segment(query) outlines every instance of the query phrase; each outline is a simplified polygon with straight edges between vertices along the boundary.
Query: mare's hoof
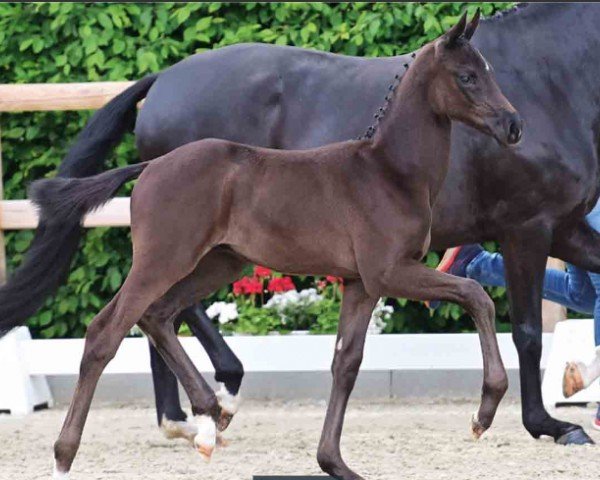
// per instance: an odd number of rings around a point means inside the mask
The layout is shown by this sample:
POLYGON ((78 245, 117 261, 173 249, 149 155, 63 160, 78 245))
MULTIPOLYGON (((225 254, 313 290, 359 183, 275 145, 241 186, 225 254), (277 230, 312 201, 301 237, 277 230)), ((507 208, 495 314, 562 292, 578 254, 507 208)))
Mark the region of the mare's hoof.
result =
POLYGON ((220 390, 216 392, 218 403, 221 408, 221 412, 217 424, 217 429, 220 431, 224 431, 229 425, 233 417, 237 413, 241 400, 240 394, 230 394, 224 384, 221 384, 220 390))
POLYGON ((572 396, 585 388, 584 383, 579 366, 576 362, 567 362, 563 376, 563 381, 562 385, 564 398, 568 398, 572 396))
POLYGON ((592 445, 595 443, 585 432, 582 428, 577 428, 566 433, 554 441, 560 445, 592 445))
POLYGON ((472 416, 471 421, 471 431, 472 435, 475 440, 478 440, 481 436, 487 429, 487 428, 482 425, 479 421, 477 414, 478 413, 474 413, 472 416))

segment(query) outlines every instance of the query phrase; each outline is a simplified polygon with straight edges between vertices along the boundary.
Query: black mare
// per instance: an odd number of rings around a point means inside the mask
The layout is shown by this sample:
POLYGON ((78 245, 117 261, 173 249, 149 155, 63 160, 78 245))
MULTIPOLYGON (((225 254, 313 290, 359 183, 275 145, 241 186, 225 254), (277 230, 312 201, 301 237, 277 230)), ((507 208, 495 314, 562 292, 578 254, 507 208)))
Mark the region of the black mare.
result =
MULTIPOLYGON (((542 406, 540 379, 541 335, 541 285, 548 254, 600 274, 600 236, 588 227, 583 215, 593 207, 599 192, 598 146, 600 97, 600 4, 534 4, 498 18, 482 22, 473 42, 495 67, 498 84, 526 121, 526 133, 519 147, 508 150, 470 128, 457 125, 454 129, 451 167, 434 212, 432 249, 488 240, 499 240, 505 256, 514 340, 519 354, 523 423, 532 436, 550 435, 559 443, 583 443, 591 441, 581 427, 553 419, 542 406)), ((143 79, 96 113, 61 166, 60 175, 81 177, 99 170, 109 150, 133 124, 137 100, 147 97, 136 123, 136 138, 142 160, 152 159, 188 142, 210 136, 263 146, 302 149, 356 137, 371 123, 393 77, 410 58, 355 58, 293 48, 261 45, 239 45, 193 56, 157 75, 143 79)), ((21 324, 63 280, 82 231, 79 226, 45 224, 40 227, 24 265, 0 291, 0 332, 21 324)), ((207 350, 215 366, 217 380, 224 381, 229 392, 237 393, 243 373, 242 367, 200 308, 184 312, 184 319, 207 350)), ((152 361, 159 418, 185 419, 180 406, 175 378, 154 351, 152 361)))

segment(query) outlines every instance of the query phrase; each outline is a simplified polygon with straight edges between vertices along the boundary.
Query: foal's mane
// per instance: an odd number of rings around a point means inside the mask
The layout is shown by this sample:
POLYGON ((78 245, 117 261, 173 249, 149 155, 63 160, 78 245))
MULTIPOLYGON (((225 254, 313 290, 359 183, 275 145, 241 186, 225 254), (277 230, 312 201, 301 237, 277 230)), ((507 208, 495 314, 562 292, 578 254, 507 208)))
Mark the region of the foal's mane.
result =
MULTIPOLYGON (((402 77, 398 74, 396 74, 393 81, 388 88, 388 92, 384 98, 383 105, 378 109, 374 115, 375 120, 367 129, 364 134, 360 135, 356 140, 371 139, 374 135, 380 122, 387 112, 389 106, 392 101, 397 88, 401 81, 402 77)), ((404 63, 405 73, 409 67, 410 63, 404 63)), ((411 55, 411 59, 416 58, 416 54, 414 51, 411 55)))

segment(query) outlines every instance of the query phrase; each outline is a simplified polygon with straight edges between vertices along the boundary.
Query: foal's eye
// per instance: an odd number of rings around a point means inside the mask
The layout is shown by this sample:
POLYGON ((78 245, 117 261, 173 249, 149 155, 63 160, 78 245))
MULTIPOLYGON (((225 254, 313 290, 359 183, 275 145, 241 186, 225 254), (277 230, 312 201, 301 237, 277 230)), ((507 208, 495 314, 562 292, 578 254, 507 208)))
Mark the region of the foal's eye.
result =
POLYGON ((475 75, 469 74, 460 74, 459 77, 460 82, 466 85, 469 84, 474 84, 476 80, 476 79, 475 75))

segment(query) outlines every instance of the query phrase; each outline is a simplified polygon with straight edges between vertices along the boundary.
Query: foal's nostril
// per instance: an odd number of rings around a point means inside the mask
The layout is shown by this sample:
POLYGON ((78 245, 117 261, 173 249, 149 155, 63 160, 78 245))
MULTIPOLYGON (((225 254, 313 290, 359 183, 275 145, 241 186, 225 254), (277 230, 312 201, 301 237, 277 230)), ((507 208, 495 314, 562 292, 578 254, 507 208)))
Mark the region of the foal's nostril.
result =
POLYGON ((510 144, 514 144, 518 142, 521 139, 522 133, 521 121, 514 121, 514 120, 510 122, 508 140, 510 144))

